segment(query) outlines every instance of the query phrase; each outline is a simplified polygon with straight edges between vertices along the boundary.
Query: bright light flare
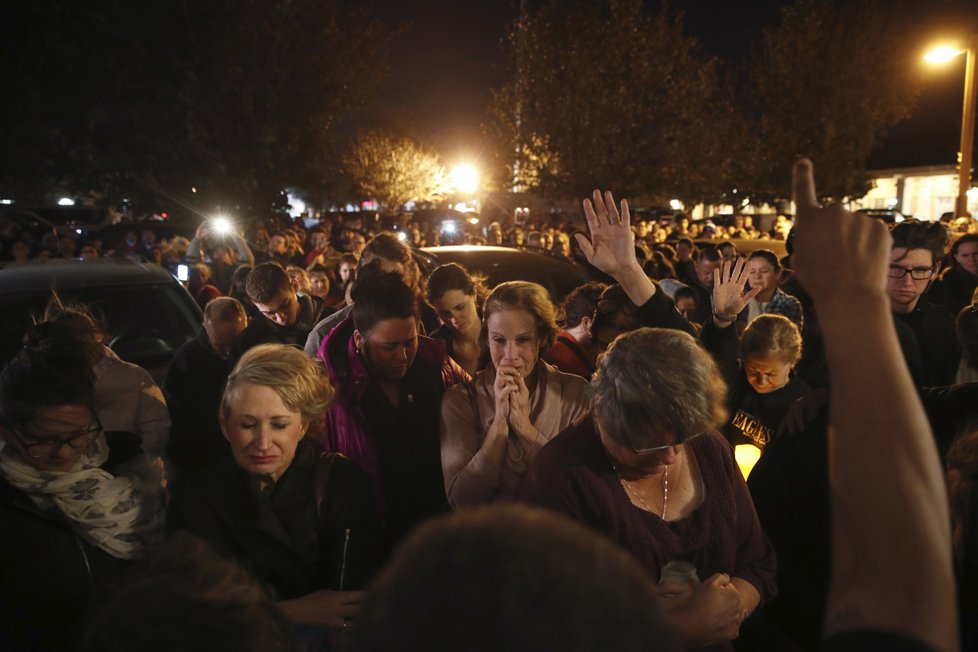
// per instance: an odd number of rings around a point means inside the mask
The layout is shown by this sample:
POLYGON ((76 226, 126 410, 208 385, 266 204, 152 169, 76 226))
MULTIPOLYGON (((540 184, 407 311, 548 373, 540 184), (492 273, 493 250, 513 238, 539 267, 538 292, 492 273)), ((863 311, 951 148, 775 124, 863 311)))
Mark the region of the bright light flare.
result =
POLYGON ((743 444, 735 446, 735 459, 745 479, 746 480, 759 459, 761 455, 760 449, 752 444, 743 444))
POLYGON ((669 203, 671 210, 682 210, 684 206, 680 200, 676 199, 672 199, 669 203))
POLYGON ((63 197, 58 200, 58 206, 74 206, 76 202, 72 199, 67 197, 63 197))
POLYGON ((461 164, 454 167, 451 172, 451 178, 455 188, 459 191, 465 193, 474 193, 478 189, 479 177, 479 173, 472 165, 466 164, 461 164))
POLYGON ((230 234, 233 230, 233 226, 231 222, 227 217, 219 216, 211 219, 211 226, 213 231, 218 234, 223 235, 230 234))
POLYGON ((934 49, 925 54, 923 58, 926 61, 933 64, 941 64, 947 62, 965 51, 963 50, 949 46, 942 46, 934 49))
POLYGON ((402 231, 398 231, 397 236, 398 240, 402 242, 404 242, 408 240, 408 235, 406 232, 402 231))
POLYGON ((442 225, 442 232, 448 234, 452 234, 456 233, 457 227, 456 223, 452 221, 445 221, 442 225))

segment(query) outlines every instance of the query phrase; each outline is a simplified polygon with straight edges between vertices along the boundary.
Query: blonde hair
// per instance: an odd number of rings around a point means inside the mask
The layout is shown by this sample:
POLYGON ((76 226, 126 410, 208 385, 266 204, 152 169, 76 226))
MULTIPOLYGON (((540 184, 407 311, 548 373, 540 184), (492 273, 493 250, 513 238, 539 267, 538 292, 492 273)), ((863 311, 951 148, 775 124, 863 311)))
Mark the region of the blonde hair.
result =
POLYGON ((332 403, 335 392, 322 365, 306 356, 299 348, 281 344, 264 344, 249 349, 236 364, 228 379, 221 402, 221 414, 226 419, 230 415, 231 401, 240 384, 249 383, 272 388, 288 409, 301 415, 302 420, 308 423, 313 436, 317 434, 321 419, 332 403))

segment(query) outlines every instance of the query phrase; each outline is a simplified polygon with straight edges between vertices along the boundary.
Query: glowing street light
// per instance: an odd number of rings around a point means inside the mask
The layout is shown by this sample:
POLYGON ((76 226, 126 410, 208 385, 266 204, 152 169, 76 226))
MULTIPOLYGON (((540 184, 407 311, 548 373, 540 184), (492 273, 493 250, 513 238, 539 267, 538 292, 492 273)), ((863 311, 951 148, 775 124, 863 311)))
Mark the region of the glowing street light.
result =
POLYGON ((451 172, 452 181, 456 190, 460 192, 468 194, 475 193, 478 188, 479 176, 478 172, 472 165, 466 164, 461 164, 454 167, 451 172))
POLYGON ((971 171, 975 123, 975 98, 976 94, 975 53, 978 48, 978 35, 971 37, 970 41, 964 49, 946 46, 937 48, 923 56, 926 61, 934 63, 944 63, 965 52, 966 58, 959 166, 959 190, 956 202, 955 216, 967 216, 968 191, 971 183, 971 171))
POLYGON ((942 64, 950 60, 964 52, 964 51, 953 47, 945 46, 940 46, 924 55, 924 59, 930 63, 938 64, 942 64))

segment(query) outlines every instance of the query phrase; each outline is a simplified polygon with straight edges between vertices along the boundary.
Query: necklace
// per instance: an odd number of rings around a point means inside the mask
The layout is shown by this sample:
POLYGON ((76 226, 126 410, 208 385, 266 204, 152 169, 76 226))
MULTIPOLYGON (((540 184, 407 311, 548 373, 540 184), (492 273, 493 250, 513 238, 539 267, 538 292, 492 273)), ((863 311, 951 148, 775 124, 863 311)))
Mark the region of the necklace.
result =
MULTIPOLYGON (((618 476, 621 483, 629 495, 637 499, 648 512, 655 513, 655 512, 642 497, 641 495, 630 486, 630 482, 621 475, 616 466, 612 462, 612 466, 618 476)), ((663 501, 661 517, 665 521, 667 507, 668 493, 668 467, 663 474, 663 501)))

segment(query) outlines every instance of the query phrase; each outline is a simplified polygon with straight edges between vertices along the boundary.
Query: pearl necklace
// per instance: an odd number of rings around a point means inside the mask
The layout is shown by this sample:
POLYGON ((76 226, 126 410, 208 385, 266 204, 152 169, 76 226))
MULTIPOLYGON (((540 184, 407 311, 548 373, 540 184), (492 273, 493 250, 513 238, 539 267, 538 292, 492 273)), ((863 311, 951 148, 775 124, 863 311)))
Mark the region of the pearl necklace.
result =
MULTIPOLYGON (((642 497, 640 494, 631 487, 629 482, 621 475, 616 466, 612 462, 612 466, 618 476, 621 483, 629 495, 637 499, 647 511, 654 514, 655 512, 642 497)), ((665 521, 668 496, 668 467, 663 474, 663 503, 661 517, 665 521)))

